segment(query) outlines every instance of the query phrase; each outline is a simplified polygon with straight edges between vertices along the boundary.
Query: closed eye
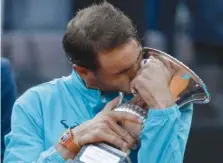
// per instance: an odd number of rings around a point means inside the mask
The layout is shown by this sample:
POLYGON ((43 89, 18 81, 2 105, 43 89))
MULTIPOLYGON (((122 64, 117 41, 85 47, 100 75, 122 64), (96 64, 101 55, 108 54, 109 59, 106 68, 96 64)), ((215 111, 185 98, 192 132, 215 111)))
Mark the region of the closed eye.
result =
POLYGON ((128 72, 131 68, 132 67, 125 69, 117 73, 117 75, 118 75, 128 72))
POLYGON ((137 65, 139 60, 140 62, 143 56, 142 55, 142 50, 140 50, 140 52, 135 63, 131 65, 131 67, 124 69, 117 73, 115 74, 118 75, 128 72, 137 62, 137 65))

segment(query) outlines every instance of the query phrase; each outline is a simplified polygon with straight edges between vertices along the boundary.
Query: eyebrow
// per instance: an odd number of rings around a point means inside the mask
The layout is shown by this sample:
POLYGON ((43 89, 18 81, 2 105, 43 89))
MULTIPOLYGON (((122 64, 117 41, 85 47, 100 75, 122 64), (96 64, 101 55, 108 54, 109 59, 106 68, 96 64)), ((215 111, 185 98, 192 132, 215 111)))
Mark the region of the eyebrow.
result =
MULTIPOLYGON (((114 74, 118 74, 116 75, 126 72, 130 69, 132 68, 132 67, 135 63, 135 62, 129 67, 124 69, 119 72, 118 72, 114 74)), ((136 62, 139 60, 142 55, 141 56, 142 52, 142 48, 141 47, 139 54, 138 54, 136 62)))

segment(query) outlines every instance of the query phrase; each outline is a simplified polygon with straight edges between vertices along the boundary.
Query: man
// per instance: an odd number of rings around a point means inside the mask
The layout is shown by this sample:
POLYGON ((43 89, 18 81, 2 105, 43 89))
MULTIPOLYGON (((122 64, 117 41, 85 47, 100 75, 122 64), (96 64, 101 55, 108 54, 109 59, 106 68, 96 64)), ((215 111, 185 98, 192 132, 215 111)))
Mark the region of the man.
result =
POLYGON ((98 5, 94 5, 79 11, 75 17, 69 22, 63 41, 64 48, 70 60, 72 61, 74 70, 70 76, 55 80, 30 89, 16 101, 13 109, 12 120, 12 130, 10 134, 6 136, 5 140, 7 147, 5 154, 5 162, 64 162, 69 159, 73 159, 83 145, 90 143, 106 142, 114 145, 125 151, 134 147, 136 142, 136 135, 132 134, 126 129, 118 125, 118 121, 130 122, 136 126, 140 127, 142 123, 138 117, 129 113, 111 111, 118 104, 117 94, 119 90, 128 93, 132 91, 137 92, 151 108, 149 109, 148 116, 141 134, 141 146, 138 151, 132 152, 130 156, 133 162, 145 163, 150 162, 174 162, 178 163, 183 161, 183 156, 191 122, 192 108, 189 106, 183 108, 181 113, 178 107, 174 102, 169 89, 169 84, 171 77, 171 72, 160 62, 153 58, 142 62, 141 47, 136 35, 136 31, 131 22, 123 13, 107 3, 103 3, 98 5), (65 134, 72 141, 66 142, 62 140, 57 141, 66 129, 63 127, 71 127, 65 134))
POLYGON ((15 82, 14 77, 10 63, 7 59, 3 58, 1 58, 1 160, 3 160, 3 157, 5 149, 4 140, 4 136, 10 132, 10 128, 11 118, 12 108, 14 103, 16 99, 16 86, 15 82))

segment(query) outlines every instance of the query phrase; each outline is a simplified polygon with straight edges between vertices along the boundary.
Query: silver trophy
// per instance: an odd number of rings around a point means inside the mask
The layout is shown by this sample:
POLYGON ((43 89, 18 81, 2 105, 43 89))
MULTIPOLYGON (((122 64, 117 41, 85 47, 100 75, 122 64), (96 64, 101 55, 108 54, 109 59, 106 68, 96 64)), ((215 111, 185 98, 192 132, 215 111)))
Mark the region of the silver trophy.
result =
MULTIPOLYGON (((161 51, 155 49, 149 48, 143 48, 143 52, 142 54, 144 59, 148 59, 151 55, 152 56, 162 61, 164 65, 168 65, 168 67, 171 67, 171 72, 173 69, 173 75, 170 84, 170 90, 175 100, 175 102, 179 107, 180 109, 187 104, 191 103, 202 104, 207 104, 210 100, 210 94, 209 94, 206 86, 202 80, 190 69, 184 64, 173 57, 161 51)), ((128 154, 113 146, 103 143, 95 144, 85 145, 81 150, 73 162, 77 163, 103 163, 107 162, 112 163, 119 163, 130 162, 129 157, 128 159, 128 154)), ((119 103, 115 109, 114 107, 114 111, 122 111, 130 113, 136 115, 145 121, 147 116, 147 111, 149 107, 139 96, 134 98, 138 100, 127 100, 124 93, 120 92, 120 99, 119 103)), ((124 128, 128 128, 127 130, 135 131, 138 136, 143 127, 143 124, 140 129, 136 131, 135 127, 130 123, 126 122, 124 128)), ((119 124, 122 125, 122 123, 119 124)))

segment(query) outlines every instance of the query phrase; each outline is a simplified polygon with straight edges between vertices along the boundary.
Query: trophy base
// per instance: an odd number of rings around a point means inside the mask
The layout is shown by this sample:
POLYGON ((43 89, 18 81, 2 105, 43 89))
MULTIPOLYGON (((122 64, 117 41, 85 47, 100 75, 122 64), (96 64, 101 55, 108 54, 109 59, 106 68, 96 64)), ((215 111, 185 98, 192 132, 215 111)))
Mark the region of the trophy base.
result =
POLYGON ((73 161, 69 162, 72 163, 125 163, 128 156, 128 154, 118 149, 108 145, 104 143, 100 143, 98 144, 91 144, 83 146, 78 154, 73 161))

